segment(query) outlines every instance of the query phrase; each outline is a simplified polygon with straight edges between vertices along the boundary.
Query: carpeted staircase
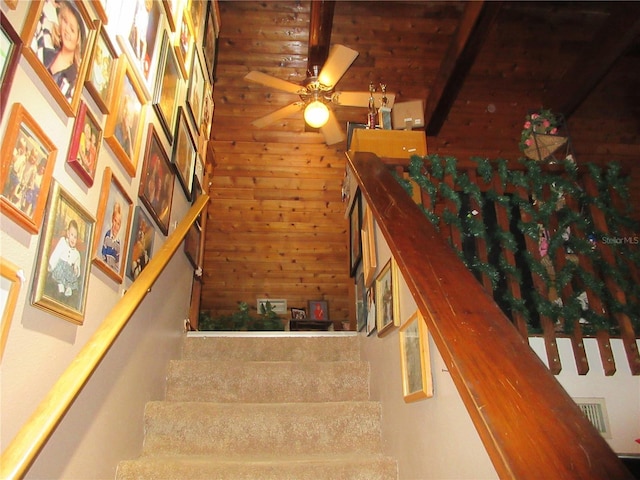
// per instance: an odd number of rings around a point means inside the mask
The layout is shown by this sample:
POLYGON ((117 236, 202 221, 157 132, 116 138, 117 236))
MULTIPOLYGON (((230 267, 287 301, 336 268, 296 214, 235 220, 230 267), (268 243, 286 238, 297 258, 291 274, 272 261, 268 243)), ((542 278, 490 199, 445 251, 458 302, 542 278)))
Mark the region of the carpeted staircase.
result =
POLYGON ((380 405, 369 400, 369 366, 359 360, 358 339, 355 335, 302 336, 190 337, 185 339, 183 359, 171 362, 169 369, 166 400, 148 403, 144 412, 145 437, 142 455, 139 459, 120 462, 116 476, 117 480, 144 479, 203 479, 212 480, 241 479, 378 480, 397 479, 397 461, 382 455, 381 440, 380 405))

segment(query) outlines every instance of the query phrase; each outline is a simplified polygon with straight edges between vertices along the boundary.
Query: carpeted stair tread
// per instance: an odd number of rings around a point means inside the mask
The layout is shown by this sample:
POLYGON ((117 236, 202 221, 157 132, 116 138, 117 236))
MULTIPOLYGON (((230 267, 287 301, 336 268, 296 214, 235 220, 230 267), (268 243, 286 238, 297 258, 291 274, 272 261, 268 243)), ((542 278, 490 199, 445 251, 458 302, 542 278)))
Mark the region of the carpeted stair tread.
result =
POLYGON ((167 479, 212 480, 343 480, 391 480, 397 478, 397 465, 395 460, 375 453, 365 454, 328 454, 320 454, 293 456, 286 455, 274 456, 248 456, 232 460, 207 456, 147 456, 136 460, 120 462, 115 480, 160 480, 167 479))
POLYGON ((201 455, 292 454, 302 454, 321 450, 327 453, 354 452, 379 452, 381 448, 380 405, 376 402, 286 403, 269 404, 249 403, 232 404, 203 402, 149 402, 145 409, 145 440, 143 450, 145 454, 197 454, 201 455))
POLYGON ((167 384, 166 401, 248 402, 317 402, 340 401, 363 401, 369 398, 368 383, 369 369, 367 363, 356 361, 318 362, 253 362, 179 360, 170 362, 167 384))
POLYGON ((184 344, 182 359, 187 360, 201 359, 234 361, 295 361, 299 362, 310 361, 359 361, 358 337, 354 335, 336 335, 334 336, 312 337, 303 336, 299 337, 284 336, 280 337, 242 337, 238 336, 202 337, 187 337, 184 344))

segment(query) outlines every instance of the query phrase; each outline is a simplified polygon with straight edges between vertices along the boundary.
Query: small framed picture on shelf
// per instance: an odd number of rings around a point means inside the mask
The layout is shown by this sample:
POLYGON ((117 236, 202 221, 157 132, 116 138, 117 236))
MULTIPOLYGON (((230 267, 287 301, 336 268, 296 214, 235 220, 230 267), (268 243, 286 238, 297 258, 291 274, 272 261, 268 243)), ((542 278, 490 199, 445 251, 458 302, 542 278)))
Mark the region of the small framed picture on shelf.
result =
POLYGON ((152 257, 153 246, 155 238, 155 232, 150 219, 141 206, 137 206, 135 210, 130 239, 126 271, 127 277, 133 280, 137 279, 140 274, 148 264, 152 257))
POLYGON ((433 396, 433 384, 431 368, 427 327, 421 315, 416 311, 399 330, 403 391, 404 400, 408 403, 433 396))
POLYGON ((21 36, 24 43, 23 54, 47 89, 52 98, 56 101, 66 115, 70 117, 76 116, 88 67, 91 60, 97 24, 92 21, 82 1, 68 1, 44 0, 30 3, 21 36), (64 25, 68 29, 60 34, 58 25, 64 25))
POLYGON ((84 320, 89 275, 91 263, 90 259, 93 242, 95 220, 86 209, 55 181, 49 195, 47 213, 39 240, 35 272, 31 292, 33 305, 76 324, 82 324, 84 320))
POLYGON ((172 157, 171 161, 175 168, 181 185, 187 199, 191 202, 192 198, 193 177, 195 172, 196 154, 196 148, 189 124, 183 107, 181 105, 178 109, 178 118, 176 122, 176 127, 175 138, 172 157))
POLYGON ((168 235, 171 210, 174 191, 175 177, 171 164, 153 124, 150 124, 148 130, 145 157, 142 170, 142 177, 139 187, 139 197, 164 235, 168 235))
POLYGON ((68 152, 67 162, 83 181, 89 187, 93 185, 96 171, 96 167, 99 151, 102 141, 102 130, 97 120, 90 110, 85 102, 81 101, 78 113, 75 119, 73 131, 70 146, 68 152))
POLYGON ((55 161, 57 153, 54 143, 47 137, 42 129, 21 104, 15 103, 12 108, 0 151, 1 166, 0 179, 2 190, 0 197, 0 211, 22 227, 31 233, 39 233, 45 209, 55 161))
POLYGON ((1 15, 0 18, 0 120, 6 109, 8 96, 19 60, 21 54, 23 42, 5 15, 1 15))
POLYGON ((298 308, 292 307, 291 310, 291 318, 294 320, 305 320, 307 317, 306 310, 303 308, 298 308))
POLYGON ((98 107, 103 114, 109 114, 111 105, 113 101, 113 97, 117 72, 117 67, 118 57, 109 37, 104 27, 100 25, 96 39, 93 54, 93 60, 90 65, 88 74, 85 82, 85 86, 98 107))
POLYGON ((309 300, 308 305, 309 319, 316 321, 328 321, 329 317, 328 302, 320 300, 309 300))
POLYGON ((125 270, 125 255, 127 251, 129 238, 129 231, 133 214, 133 204, 122 184, 117 179, 110 168, 106 167, 104 173, 102 187, 98 209, 97 228, 98 233, 94 239, 93 252, 93 263, 101 270, 118 283, 122 283, 125 270))

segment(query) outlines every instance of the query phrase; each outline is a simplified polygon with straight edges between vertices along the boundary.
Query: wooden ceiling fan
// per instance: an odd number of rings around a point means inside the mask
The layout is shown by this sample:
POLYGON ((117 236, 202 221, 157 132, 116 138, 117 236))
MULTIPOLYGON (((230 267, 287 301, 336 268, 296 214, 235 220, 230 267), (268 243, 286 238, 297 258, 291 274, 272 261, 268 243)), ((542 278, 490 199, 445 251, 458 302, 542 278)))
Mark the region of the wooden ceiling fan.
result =
MULTIPOLYGON (((340 44, 336 44, 331 49, 322 69, 318 74, 318 67, 314 66, 304 83, 300 85, 268 75, 258 71, 251 71, 244 78, 250 81, 272 88, 298 95, 300 99, 292 103, 252 122, 255 127, 262 128, 284 118, 292 116, 303 110, 306 123, 314 128, 319 128, 324 137, 327 144, 331 145, 344 140, 345 135, 335 116, 332 107, 339 106, 368 107, 371 94, 367 91, 335 91, 335 86, 346 72, 358 55, 357 51, 340 44), (319 118, 314 117, 314 110, 318 113, 319 118)), ((387 106, 392 107, 396 96, 391 93, 386 93, 387 106)), ((383 93, 373 93, 377 107, 381 106, 383 93)))

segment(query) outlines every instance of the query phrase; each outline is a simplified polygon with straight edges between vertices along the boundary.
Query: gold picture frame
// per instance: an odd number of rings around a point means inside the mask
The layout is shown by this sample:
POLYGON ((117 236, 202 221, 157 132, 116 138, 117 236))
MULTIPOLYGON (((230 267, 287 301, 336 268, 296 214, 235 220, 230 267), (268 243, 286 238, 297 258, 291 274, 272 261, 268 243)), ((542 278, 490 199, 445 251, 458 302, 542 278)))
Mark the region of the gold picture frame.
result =
POLYGON ((85 82, 85 87, 95 102, 101 112, 106 115, 110 113, 110 108, 113 101, 118 62, 118 56, 112 43, 104 27, 99 25, 94 46, 91 64, 85 82))
POLYGON ((376 319, 377 334, 381 337, 389 333, 394 326, 398 326, 400 322, 397 267, 395 266, 395 262, 392 257, 381 270, 375 280, 375 297, 376 319))
POLYGON ((193 24, 190 15, 189 9, 185 6, 182 12, 179 24, 179 29, 176 33, 174 47, 179 66, 182 72, 183 78, 188 79, 189 75, 187 68, 187 66, 191 65, 191 58, 195 49, 193 24))
POLYGON ((43 130, 21 104, 15 103, 12 109, 0 150, 1 167, 0 174, 0 184, 2 188, 0 195, 0 211, 26 230, 34 234, 39 232, 45 209, 57 152, 55 145, 45 134, 43 130))
POLYGON ((96 29, 101 23, 92 21, 82 1, 68 1, 42 0, 31 2, 21 35, 24 44, 23 55, 45 86, 51 96, 67 116, 72 117, 76 114, 80 100, 88 67, 91 60, 96 29), (59 38, 64 39, 69 37, 55 32, 59 18, 66 18, 64 25, 71 25, 70 30, 79 37, 71 40, 55 40, 59 38))
POLYGON ((136 173, 145 122, 147 99, 135 73, 126 56, 121 56, 118 61, 119 63, 117 77, 116 92, 110 114, 108 118, 104 136, 105 140, 128 174, 133 178, 136 173))
POLYGON ((98 209, 97 228, 98 234, 94 237, 93 249, 93 263, 109 277, 118 283, 122 283, 124 278, 126 253, 128 250, 129 232, 133 214, 133 203, 122 184, 114 175, 110 167, 105 167, 98 209))
POLYGON ((47 213, 39 241, 35 273, 33 279, 31 294, 32 305, 76 324, 83 325, 87 295, 95 221, 91 214, 58 183, 54 182, 49 195, 47 213))
POLYGON ((0 332, 0 361, 1 363, 10 328, 22 281, 21 272, 20 268, 4 258, 0 257, 0 317, 1 321, 0 332))
POLYGON ((403 391, 404 401, 408 403, 433 396, 433 385, 428 338, 428 330, 423 318, 419 312, 415 312, 399 330, 400 348, 403 391))

